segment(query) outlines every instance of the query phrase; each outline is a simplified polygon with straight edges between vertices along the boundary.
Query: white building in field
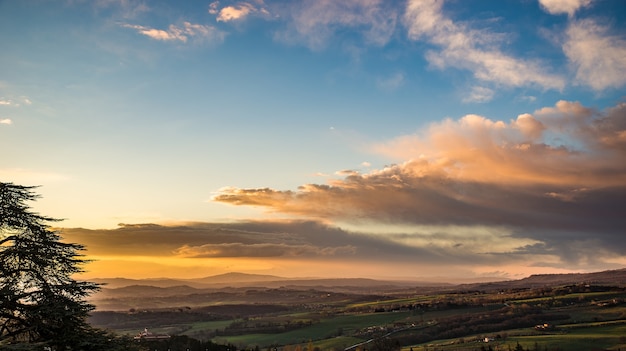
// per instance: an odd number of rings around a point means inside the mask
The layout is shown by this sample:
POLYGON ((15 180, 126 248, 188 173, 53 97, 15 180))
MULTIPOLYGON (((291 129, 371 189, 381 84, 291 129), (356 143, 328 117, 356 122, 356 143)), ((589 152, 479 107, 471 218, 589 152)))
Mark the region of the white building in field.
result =
POLYGON ((170 339, 170 336, 166 334, 156 334, 149 332, 147 328, 146 328, 141 332, 134 337, 134 340, 139 341, 146 341, 163 340, 170 339))

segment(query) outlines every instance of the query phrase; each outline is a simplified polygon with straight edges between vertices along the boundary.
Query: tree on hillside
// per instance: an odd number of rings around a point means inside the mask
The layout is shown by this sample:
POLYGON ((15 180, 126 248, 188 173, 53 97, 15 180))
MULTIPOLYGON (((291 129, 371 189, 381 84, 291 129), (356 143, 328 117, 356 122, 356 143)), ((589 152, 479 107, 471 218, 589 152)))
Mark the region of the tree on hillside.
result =
POLYGON ((117 345, 120 340, 107 333, 91 327, 86 320, 89 313, 94 307, 86 302, 86 297, 99 288, 96 284, 74 280, 71 276, 82 271, 81 266, 86 262, 78 252, 84 249, 82 245, 62 242, 59 234, 50 228, 49 224, 58 220, 31 212, 27 203, 38 198, 31 187, 23 186, 0 182, 0 349, 17 349, 47 347, 53 350, 109 350, 123 346, 117 345))

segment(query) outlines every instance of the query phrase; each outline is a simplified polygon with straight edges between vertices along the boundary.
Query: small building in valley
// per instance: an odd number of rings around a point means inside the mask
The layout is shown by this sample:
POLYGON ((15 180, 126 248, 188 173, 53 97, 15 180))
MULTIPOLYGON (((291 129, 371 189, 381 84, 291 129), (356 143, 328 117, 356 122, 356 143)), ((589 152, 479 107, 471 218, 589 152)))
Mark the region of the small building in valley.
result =
POLYGON ((146 328, 141 332, 134 337, 134 340, 139 341, 146 341, 165 340, 170 339, 170 336, 166 334, 156 334, 149 332, 147 328, 146 328))

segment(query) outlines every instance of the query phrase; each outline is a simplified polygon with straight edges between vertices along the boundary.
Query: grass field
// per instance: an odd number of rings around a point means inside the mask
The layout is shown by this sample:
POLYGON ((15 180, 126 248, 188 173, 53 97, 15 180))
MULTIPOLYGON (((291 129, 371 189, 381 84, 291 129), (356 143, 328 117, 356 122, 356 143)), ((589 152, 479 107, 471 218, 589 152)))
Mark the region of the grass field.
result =
POLYGON ((501 335, 509 335, 504 339, 492 340, 488 343, 472 340, 483 340, 487 335, 476 335, 464 338, 467 342, 460 343, 460 339, 440 340, 418 345, 403 346, 402 351, 417 351, 428 350, 449 351, 479 350, 490 347, 494 350, 515 350, 518 343, 526 350, 539 351, 547 350, 578 351, 603 350, 626 350, 626 321, 618 321, 611 323, 587 323, 583 325, 567 325, 552 333, 537 333, 529 329, 521 329, 509 330, 500 332, 501 335))
MULTIPOLYGON (((376 326, 384 326, 395 323, 393 322, 405 320, 412 315, 408 312, 392 312, 388 313, 371 313, 365 314, 343 315, 323 319, 318 323, 300 329, 278 334, 252 334, 228 337, 217 337, 213 339, 217 343, 231 343, 235 345, 246 347, 257 345, 260 347, 266 347, 270 345, 286 345, 306 343, 310 340, 319 341, 333 339, 344 334, 348 335, 360 329, 376 326)), ((356 343, 354 340, 362 340, 357 338, 341 338, 342 341, 334 340, 333 344, 340 344, 346 347, 356 343), (342 340, 350 340, 344 344, 342 340)))

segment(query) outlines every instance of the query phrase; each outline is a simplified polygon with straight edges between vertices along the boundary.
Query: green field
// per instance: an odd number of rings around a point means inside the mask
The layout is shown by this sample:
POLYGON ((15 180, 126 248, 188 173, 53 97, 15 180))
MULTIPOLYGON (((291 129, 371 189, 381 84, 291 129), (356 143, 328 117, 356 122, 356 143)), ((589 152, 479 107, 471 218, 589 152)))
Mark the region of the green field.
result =
MULTIPOLYGON (((328 341, 344 335, 351 335, 356 331, 365 328, 377 326, 385 326, 400 320, 405 320, 412 315, 408 312, 390 312, 388 313, 373 313, 341 315, 320 320, 320 322, 304 328, 277 334, 252 334, 228 337, 217 337, 212 340, 219 343, 229 343, 243 347, 248 347, 258 345, 261 347, 266 347, 270 345, 288 345, 305 343, 310 340, 317 341, 326 341, 320 344, 328 344, 328 341)), ((340 344, 344 348, 363 340, 356 338, 339 338, 341 342, 334 340, 333 344, 340 344)))
POLYGON ((507 337, 492 339, 496 334, 490 333, 483 335, 473 335, 462 338, 454 339, 439 340, 421 344, 403 346, 401 351, 416 351, 429 350, 448 351, 479 350, 483 347, 488 348, 490 345, 493 350, 515 350, 518 343, 526 350, 565 350, 569 351, 610 350, 626 349, 626 320, 622 320, 611 323, 590 323, 578 325, 571 325, 563 326, 550 333, 540 333, 527 329, 504 330, 498 333, 507 337), (485 337, 493 337, 489 342, 485 342, 485 337))

